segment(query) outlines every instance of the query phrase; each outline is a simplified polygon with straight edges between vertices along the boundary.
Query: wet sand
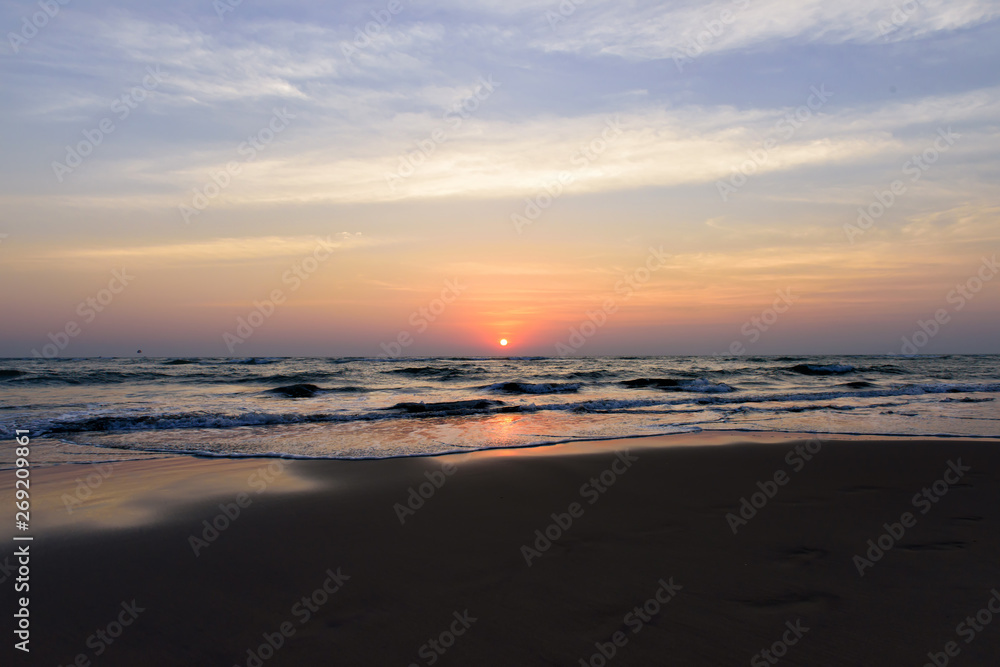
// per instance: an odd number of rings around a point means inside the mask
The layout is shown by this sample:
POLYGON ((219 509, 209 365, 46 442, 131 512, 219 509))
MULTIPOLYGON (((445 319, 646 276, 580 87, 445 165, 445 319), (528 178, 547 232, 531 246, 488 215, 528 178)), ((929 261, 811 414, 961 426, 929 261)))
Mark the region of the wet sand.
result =
MULTIPOLYGON (((62 665, 605 665, 924 665, 932 653, 960 665, 989 665, 1000 652, 1000 620, 988 607, 1000 585, 1000 448, 997 441, 945 439, 844 439, 807 442, 784 434, 746 436, 708 435, 637 439, 431 457, 365 461, 214 460, 185 457, 106 464, 62 465, 34 470, 31 557, 31 654, 15 664, 62 665)), ((0 472, 4 498, 12 497, 13 474, 0 472)), ((14 563, 10 541, 0 552, 1 564, 14 563)), ((4 519, 12 525, 12 503, 4 503, 4 519)), ((15 576, 5 566, 6 588, 15 576)), ((1000 612, 1000 592, 991 605, 1000 612)))

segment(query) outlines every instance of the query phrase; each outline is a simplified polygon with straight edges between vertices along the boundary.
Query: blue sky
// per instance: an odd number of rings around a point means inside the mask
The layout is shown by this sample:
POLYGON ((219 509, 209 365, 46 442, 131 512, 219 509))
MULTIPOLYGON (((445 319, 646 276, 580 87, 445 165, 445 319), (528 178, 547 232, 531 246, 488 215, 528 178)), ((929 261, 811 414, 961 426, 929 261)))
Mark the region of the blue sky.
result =
MULTIPOLYGON (((532 353, 546 353, 657 246, 673 257, 588 343, 587 353, 711 353, 725 350, 747 320, 772 301, 775 290, 794 287, 803 298, 757 345, 754 352, 890 352, 997 248, 1000 2, 777 2, 481 2, 263 3, 181 2, 165 5, 53 0, 41 28, 24 27, 43 11, 38 3, 5 3, 0 13, 5 45, 0 50, 0 198, 0 271, 5 311, 23 314, 5 325, 0 354, 25 356, 76 317, 76 305, 101 289, 114 269, 126 264, 141 276, 74 339, 65 354, 114 354, 141 340, 166 354, 226 354, 221 335, 262 296, 281 286, 282 269, 307 254, 317 238, 338 237, 339 253, 239 350, 246 353, 367 354, 397 334, 448 278, 466 278, 473 286, 412 346, 412 353, 485 352, 501 333, 532 353), (867 230, 851 226, 896 179, 906 187, 867 230), (927 151, 934 161, 907 175, 907 162, 927 151), (81 142, 92 149, 72 167, 81 142)), ((991 282, 925 351, 999 351, 996 341, 998 290, 991 282)))

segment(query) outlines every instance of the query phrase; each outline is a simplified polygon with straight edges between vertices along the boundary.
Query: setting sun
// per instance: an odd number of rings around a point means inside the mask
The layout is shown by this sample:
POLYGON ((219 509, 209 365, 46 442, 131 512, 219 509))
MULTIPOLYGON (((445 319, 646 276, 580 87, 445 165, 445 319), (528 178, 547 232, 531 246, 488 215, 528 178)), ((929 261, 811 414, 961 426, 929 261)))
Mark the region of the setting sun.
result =
POLYGON ((507 346, 508 344, 508 343, 507 339, 504 338, 499 341, 499 342, 501 346, 507 346))

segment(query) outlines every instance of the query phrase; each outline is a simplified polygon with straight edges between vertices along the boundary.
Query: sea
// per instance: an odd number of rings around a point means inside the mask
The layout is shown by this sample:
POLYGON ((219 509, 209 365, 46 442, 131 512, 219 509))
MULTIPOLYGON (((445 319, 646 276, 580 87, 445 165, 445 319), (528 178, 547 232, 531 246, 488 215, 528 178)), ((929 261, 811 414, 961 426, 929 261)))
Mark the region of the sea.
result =
POLYGON ((182 453, 218 457, 265 456, 348 459, 399 457, 605 439, 716 431, 1000 438, 1000 355, 944 355, 940 356, 709 356, 546 358, 542 357, 410 358, 114 358, 0 359, 0 436, 11 445, 16 429, 28 431, 32 439, 57 444, 53 461, 72 460, 75 452, 105 453, 109 460, 182 453))

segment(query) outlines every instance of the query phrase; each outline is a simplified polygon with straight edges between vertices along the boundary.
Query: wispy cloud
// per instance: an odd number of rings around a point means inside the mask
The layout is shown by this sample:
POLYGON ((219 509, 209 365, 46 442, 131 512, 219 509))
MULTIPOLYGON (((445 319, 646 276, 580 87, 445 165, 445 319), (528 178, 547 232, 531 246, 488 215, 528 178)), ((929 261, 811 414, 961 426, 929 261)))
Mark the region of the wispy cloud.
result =
MULTIPOLYGON (((387 175, 395 172, 404 156, 417 152, 416 142, 442 126, 440 115, 412 114, 407 118, 409 138, 392 131, 382 136, 360 132, 353 138, 343 137, 341 127, 326 125, 298 128, 268 149, 268 156, 247 164, 215 207, 298 201, 350 203, 451 197, 494 198, 527 196, 567 172, 573 177, 566 190, 575 193, 611 192, 640 188, 708 184, 727 177, 770 137, 779 144, 758 167, 759 174, 790 172, 810 167, 830 168, 898 156, 900 165, 909 153, 923 151, 936 136, 936 129, 947 125, 969 137, 955 151, 1000 149, 1000 136, 990 124, 1000 113, 1000 89, 989 89, 949 96, 934 96, 890 105, 837 108, 834 101, 797 126, 792 137, 784 138, 774 130, 796 108, 740 109, 729 106, 688 106, 669 110, 639 106, 616 115, 592 114, 573 117, 542 117, 516 122, 472 118, 450 134, 411 176, 389 185, 387 175), (610 121, 621 127, 621 136, 606 142, 600 137, 610 121), (603 149, 595 160, 581 160, 594 145, 603 149)), ((159 192, 184 192, 236 157, 234 145, 222 151, 204 151, 196 165, 184 165, 180 155, 106 165, 99 175, 79 177, 88 194, 72 201, 100 203, 94 178, 122 185, 126 191, 114 189, 105 196, 129 199, 128 189, 154 186, 159 192)), ((135 195, 145 202, 171 207, 178 195, 148 194, 135 195)))
MULTIPOLYGON (((785 0, 739 0, 665 3, 636 1, 629 3, 629 11, 621 11, 621 3, 610 1, 583 4, 572 15, 554 22, 549 35, 539 34, 536 44, 541 49, 603 55, 614 55, 632 59, 656 59, 759 48, 772 48, 781 40, 835 44, 851 42, 863 43, 917 39, 938 32, 971 26, 998 16, 1000 5, 992 0, 924 0, 920 3, 903 3, 904 7, 914 6, 916 11, 901 13, 897 4, 850 0, 832 3, 821 0, 808 0, 790 3, 785 0)), ((549 10, 559 15, 558 5, 549 10)))
POLYGON ((340 232, 326 237, 281 237, 277 236, 234 238, 219 238, 187 243, 172 243, 110 247, 86 247, 70 249, 56 249, 42 254, 45 259, 126 261, 183 263, 211 261, 218 262, 306 256, 312 254, 318 247, 328 251, 349 249, 374 245, 376 241, 364 237, 359 233, 340 232))

